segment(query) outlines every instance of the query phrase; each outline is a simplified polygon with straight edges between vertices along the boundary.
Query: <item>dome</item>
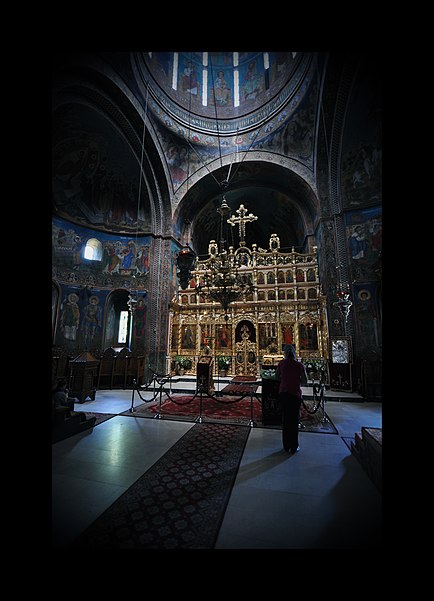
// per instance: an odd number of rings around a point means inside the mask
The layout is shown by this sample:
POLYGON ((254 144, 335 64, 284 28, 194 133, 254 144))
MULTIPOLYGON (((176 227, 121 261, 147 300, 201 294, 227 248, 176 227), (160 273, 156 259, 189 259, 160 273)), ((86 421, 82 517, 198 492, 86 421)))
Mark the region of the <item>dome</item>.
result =
POLYGON ((190 134, 193 142, 204 145, 218 145, 218 138, 246 134, 250 131, 256 130, 275 116, 280 123, 287 119, 299 104, 306 88, 306 76, 312 61, 311 53, 288 52, 148 52, 135 54, 133 59, 143 94, 149 93, 149 108, 167 127, 179 135, 186 137, 190 134))

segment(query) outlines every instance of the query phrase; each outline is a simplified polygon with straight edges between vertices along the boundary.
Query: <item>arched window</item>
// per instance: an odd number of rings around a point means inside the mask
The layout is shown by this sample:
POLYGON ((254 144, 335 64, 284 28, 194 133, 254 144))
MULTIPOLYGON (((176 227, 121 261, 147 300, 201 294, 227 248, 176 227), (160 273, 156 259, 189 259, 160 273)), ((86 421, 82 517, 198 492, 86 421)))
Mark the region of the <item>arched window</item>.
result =
POLYGON ((106 307, 106 313, 104 333, 104 348, 111 346, 125 346, 129 347, 130 334, 132 322, 128 309, 128 290, 118 289, 110 293, 106 307))
POLYGON ((98 261, 102 261, 102 244, 97 238, 92 238, 87 241, 84 251, 84 258, 89 260, 98 261))

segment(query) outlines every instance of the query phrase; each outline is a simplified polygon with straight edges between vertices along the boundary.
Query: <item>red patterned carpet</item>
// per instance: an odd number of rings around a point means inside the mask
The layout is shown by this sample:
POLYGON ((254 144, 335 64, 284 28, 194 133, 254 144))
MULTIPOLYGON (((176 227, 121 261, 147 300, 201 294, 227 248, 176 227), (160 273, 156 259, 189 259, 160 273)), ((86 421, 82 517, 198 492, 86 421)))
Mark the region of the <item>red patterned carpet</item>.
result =
POLYGON ((146 405, 148 404, 141 405, 132 412, 127 411, 121 414, 136 417, 155 417, 157 413, 164 417, 176 419, 180 419, 184 418, 188 421, 193 421, 200 416, 205 420, 219 421, 227 423, 233 423, 247 425, 251 417, 251 408, 253 411, 253 420, 259 423, 262 419, 262 410, 260 401, 254 397, 251 407, 250 397, 239 401, 239 397, 227 396, 222 397, 217 400, 204 396, 202 398, 202 409, 199 395, 194 398, 193 395, 172 395, 173 401, 168 398, 162 401, 161 406, 158 404, 146 405))
MULTIPOLYGON (((136 417, 143 417, 154 418, 158 413, 162 418, 186 421, 195 421, 201 416, 203 421, 207 421, 248 425, 253 413, 253 421, 256 426, 268 427, 280 429, 280 425, 264 426, 263 421, 261 401, 254 397, 251 405, 250 395, 242 400, 235 396, 225 396, 218 399, 202 396, 202 410, 200 404, 200 396, 172 394, 171 399, 167 397, 159 404, 151 404, 145 403, 135 407, 134 412, 126 411, 121 414, 136 417)), ((324 422, 321 409, 311 415, 302 405, 300 411, 300 431, 338 434, 337 430, 327 415, 324 422)))

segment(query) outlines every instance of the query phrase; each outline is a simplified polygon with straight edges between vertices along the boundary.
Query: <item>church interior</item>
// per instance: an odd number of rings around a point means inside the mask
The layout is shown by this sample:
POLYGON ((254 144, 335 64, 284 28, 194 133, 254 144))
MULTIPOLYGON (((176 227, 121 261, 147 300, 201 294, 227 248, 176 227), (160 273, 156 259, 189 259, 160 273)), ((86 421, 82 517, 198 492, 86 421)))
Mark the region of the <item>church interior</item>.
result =
MULTIPOLYGON (((361 52, 261 52, 104 51, 52 53, 52 388, 64 379, 75 407, 53 416, 53 547, 90 546, 97 548, 210 548, 218 549, 375 548, 381 545, 382 325, 382 106, 381 65, 373 54, 361 52), (205 433, 209 444, 220 446, 224 463, 233 461, 231 483, 217 488, 220 476, 209 477, 220 500, 219 517, 203 519, 202 536, 192 537, 197 526, 183 515, 183 537, 135 523, 127 506, 146 514, 132 488, 140 485, 143 498, 152 474, 159 474, 187 444, 203 446, 205 433), (292 344, 308 375, 305 414, 324 412, 316 431, 300 424, 300 452, 288 458, 282 451, 279 418, 272 420, 273 378, 286 344, 292 344), (207 419, 206 404, 234 391, 245 391, 246 420, 227 409, 226 421, 207 419), (175 393, 200 397, 200 417, 178 413, 168 417, 147 411, 175 393), (119 519, 119 503, 123 503, 122 525, 128 536, 108 525, 119 519), (333 432, 324 430, 326 421, 333 425, 333 432)), ((148 506, 159 515, 167 499, 148 506)), ((182 476, 192 469, 187 452, 182 476)), ((165 513, 166 531, 173 524, 165 513)), ((181 529, 179 516, 172 530, 181 529)))

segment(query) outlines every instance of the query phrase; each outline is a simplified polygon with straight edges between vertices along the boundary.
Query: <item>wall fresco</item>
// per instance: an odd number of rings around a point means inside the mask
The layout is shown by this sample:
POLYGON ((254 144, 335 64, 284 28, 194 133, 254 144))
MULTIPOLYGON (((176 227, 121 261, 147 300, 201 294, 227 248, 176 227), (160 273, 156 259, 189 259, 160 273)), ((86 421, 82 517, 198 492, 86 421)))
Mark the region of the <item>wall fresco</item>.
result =
POLYGON ((381 254, 382 248, 382 211, 381 207, 372 207, 356 211, 346 212, 344 218, 349 261, 351 272, 351 280, 355 281, 377 279, 378 275, 376 271, 381 254))
POLYGON ((113 235, 100 231, 78 226, 57 218, 52 219, 52 261, 59 277, 61 273, 66 274, 63 278, 69 280, 70 275, 76 275, 75 281, 84 284, 92 284, 102 286, 111 286, 115 280, 119 286, 123 287, 122 278, 128 278, 127 287, 130 283, 130 278, 135 275, 141 287, 145 287, 148 280, 150 260, 151 237, 147 236, 134 237, 113 235), (97 239, 102 245, 102 256, 100 261, 89 260, 85 258, 84 252, 88 239, 97 239))
POLYGON ((128 144, 110 124, 97 113, 88 107, 67 105, 59 108, 56 112, 53 119, 54 140, 53 145, 53 202, 59 216, 93 227, 105 227, 111 231, 121 230, 127 232, 151 228, 149 201, 146 194, 146 186, 141 187, 141 197, 139 202, 139 165, 128 144))
POLYGON ((379 204, 382 198, 382 175, 381 86, 378 75, 378 66, 365 61, 361 66, 359 74, 351 94, 347 112, 342 145, 341 182, 343 206, 349 208, 366 205, 379 204))

